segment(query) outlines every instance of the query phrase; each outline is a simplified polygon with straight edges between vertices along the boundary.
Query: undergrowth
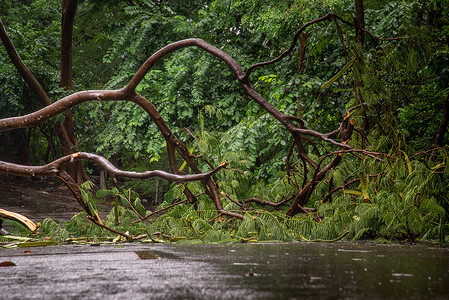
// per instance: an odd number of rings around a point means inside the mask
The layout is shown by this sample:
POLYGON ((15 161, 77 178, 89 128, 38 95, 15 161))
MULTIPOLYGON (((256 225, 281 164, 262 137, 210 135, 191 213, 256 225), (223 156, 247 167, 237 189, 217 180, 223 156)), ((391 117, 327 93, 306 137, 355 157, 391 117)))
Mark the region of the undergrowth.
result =
MULTIPOLYGON (((225 210, 242 214, 244 219, 232 218, 217 213, 214 205, 203 193, 202 186, 197 183, 188 183, 189 189, 199 197, 196 204, 175 204, 184 200, 183 186, 174 184, 165 195, 165 201, 154 210, 162 212, 155 214, 145 209, 137 193, 129 189, 100 190, 94 195, 92 191, 93 185, 88 182, 82 185, 83 199, 93 211, 97 211, 98 199, 105 199, 113 204, 113 208, 102 222, 106 226, 114 230, 125 233, 136 241, 145 242, 175 242, 204 243, 278 241, 332 241, 342 239, 352 241, 366 239, 382 242, 401 241, 430 241, 449 242, 448 210, 449 206, 449 186, 445 184, 449 179, 448 152, 442 149, 439 156, 428 159, 423 155, 410 158, 400 150, 383 161, 367 160, 360 163, 348 155, 337 168, 329 172, 328 176, 318 184, 308 204, 312 208, 308 213, 287 217, 282 206, 277 210, 270 206, 263 206, 257 203, 247 203, 243 200, 253 197, 279 202, 288 195, 290 187, 281 173, 275 182, 259 179, 248 169, 237 173, 230 168, 218 175, 220 189, 223 193, 222 201, 225 210), (229 195, 233 201, 223 195, 229 195)), ((13 236, 0 236, 0 243, 13 247, 26 240, 17 240, 18 236, 31 238, 27 241, 51 241, 55 243, 99 243, 128 241, 125 237, 117 235, 90 222, 85 211, 72 216, 71 221, 58 224, 50 219, 43 220, 38 233, 31 236, 22 226, 8 220, 4 221, 13 236)), ((248 157, 233 152, 224 154, 233 165, 242 168, 246 162, 239 161, 248 157)))

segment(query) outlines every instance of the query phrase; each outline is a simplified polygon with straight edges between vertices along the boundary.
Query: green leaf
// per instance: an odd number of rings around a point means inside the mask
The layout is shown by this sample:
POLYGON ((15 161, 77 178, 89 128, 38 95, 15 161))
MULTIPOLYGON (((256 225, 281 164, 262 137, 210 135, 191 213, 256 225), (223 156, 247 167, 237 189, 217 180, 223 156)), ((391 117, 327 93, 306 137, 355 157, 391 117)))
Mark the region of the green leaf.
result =
POLYGON ((136 210, 141 216, 145 216, 146 211, 144 206, 142 204, 140 199, 138 197, 134 202, 133 204, 136 210))
POLYGON ((103 198, 108 196, 116 194, 115 193, 115 191, 111 190, 98 190, 96 193, 96 197, 99 198, 103 198))

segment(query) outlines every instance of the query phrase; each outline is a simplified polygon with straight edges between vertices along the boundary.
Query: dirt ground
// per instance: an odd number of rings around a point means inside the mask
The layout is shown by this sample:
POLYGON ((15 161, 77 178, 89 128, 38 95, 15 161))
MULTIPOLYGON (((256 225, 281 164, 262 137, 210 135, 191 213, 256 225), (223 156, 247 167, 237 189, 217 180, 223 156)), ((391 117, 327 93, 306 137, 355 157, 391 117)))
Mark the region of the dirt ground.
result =
MULTIPOLYGON (((52 178, 30 178, 4 175, 0 175, 0 208, 25 215, 35 222, 39 222, 48 217, 53 219, 58 222, 63 221, 68 221, 74 215, 83 210, 66 186, 56 179, 52 178)), ((108 203, 102 203, 100 206, 100 216, 105 215, 110 211, 112 205, 108 203)))

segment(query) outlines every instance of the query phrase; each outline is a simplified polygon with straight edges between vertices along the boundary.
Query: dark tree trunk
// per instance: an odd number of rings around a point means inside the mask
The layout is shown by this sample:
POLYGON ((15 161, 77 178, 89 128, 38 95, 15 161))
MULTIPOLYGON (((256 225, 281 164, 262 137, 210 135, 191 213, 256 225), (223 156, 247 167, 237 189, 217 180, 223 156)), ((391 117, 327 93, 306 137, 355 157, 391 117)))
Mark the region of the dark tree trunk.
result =
POLYGON ((302 33, 300 37, 299 52, 298 72, 298 74, 302 74, 305 68, 306 56, 306 45, 308 37, 308 35, 304 33, 302 33))
POLYGON ((364 11, 364 5, 363 0, 355 0, 355 16, 356 14, 355 20, 355 24, 360 27, 356 27, 356 41, 360 43, 362 46, 364 43, 364 31, 360 28, 365 28, 364 11))
MULTIPOLYGON (((61 28, 61 56, 60 54, 61 71, 60 86, 67 90, 73 90, 73 85, 72 61, 73 53, 72 49, 73 29, 77 7, 78 0, 63 0, 62 3, 61 28)), ((60 127, 57 131, 61 144, 62 150, 64 155, 72 154, 77 152, 77 145, 78 143, 74 128, 73 112, 69 111, 65 115, 65 119, 63 123, 60 123, 60 127)), ((77 184, 81 184, 85 179, 83 175, 85 174, 84 168, 81 162, 75 162, 68 164, 67 169, 68 173, 77 184)))
POLYGON ((60 58, 61 62, 61 71, 60 86, 65 88, 69 90, 73 90, 72 73, 72 56, 73 58, 72 50, 73 28, 77 7, 77 0, 63 0, 62 3, 61 31, 61 54, 60 58))
POLYGON ((14 161, 12 147, 11 148, 10 132, 8 131, 6 132, 4 132, 0 133, 0 145, 3 151, 3 156, 2 154, 1 160, 7 161, 8 162, 12 162, 14 161))
POLYGON ((442 147, 444 143, 444 136, 447 130, 448 125, 449 121, 449 93, 446 97, 444 104, 444 108, 442 118, 439 126, 436 133, 435 138, 435 142, 434 140, 435 147, 442 147))
POLYGON ((18 154, 19 162, 24 165, 31 165, 31 162, 28 149, 29 141, 28 139, 23 132, 18 133, 17 139, 18 139, 17 143, 18 147, 18 154))

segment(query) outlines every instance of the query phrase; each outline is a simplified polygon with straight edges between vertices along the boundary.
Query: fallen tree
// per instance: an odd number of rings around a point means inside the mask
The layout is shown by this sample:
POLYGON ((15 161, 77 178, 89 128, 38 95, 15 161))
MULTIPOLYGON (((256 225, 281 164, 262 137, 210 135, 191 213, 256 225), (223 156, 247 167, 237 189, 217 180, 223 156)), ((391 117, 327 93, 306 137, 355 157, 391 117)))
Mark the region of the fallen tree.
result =
MULTIPOLYGON (((85 160, 94 161, 115 180, 119 177, 147 179, 157 177, 184 185, 183 192, 190 203, 197 203, 197 196, 184 183, 191 181, 200 181, 206 193, 215 206, 218 213, 233 218, 243 219, 243 214, 224 210, 221 195, 231 198, 220 192, 214 175, 226 166, 226 161, 215 167, 211 165, 209 173, 203 173, 199 167, 202 157, 191 153, 183 142, 177 138, 154 105, 144 97, 136 92, 136 88, 153 66, 163 58, 173 52, 186 47, 198 47, 225 62, 232 72, 246 95, 248 96, 276 120, 291 134, 292 142, 286 165, 287 174, 291 172, 290 158, 295 148, 302 164, 303 180, 302 184, 290 181, 295 188, 295 194, 288 197, 282 204, 289 205, 287 215, 291 217, 302 212, 308 212, 303 207, 308 201, 313 190, 329 171, 337 166, 345 153, 351 153, 358 158, 363 155, 378 159, 379 154, 351 147, 349 143, 354 131, 363 132, 355 127, 355 121, 351 116, 351 112, 364 107, 362 103, 348 110, 343 116, 339 127, 328 133, 322 133, 304 126, 305 122, 298 116, 285 115, 257 92, 251 83, 250 76, 254 69, 278 62, 294 49, 299 38, 308 27, 321 22, 330 21, 335 23, 338 30, 340 21, 372 35, 376 41, 381 40, 359 26, 348 22, 333 13, 304 24, 296 33, 290 47, 278 57, 272 60, 255 64, 244 71, 238 63, 227 53, 200 39, 186 39, 167 45, 149 57, 125 87, 115 90, 91 90, 76 92, 29 114, 0 120, 0 132, 10 130, 34 126, 65 112, 87 101, 127 101, 136 103, 149 115, 166 142, 166 149, 171 173, 160 171, 150 171, 139 173, 120 170, 103 157, 92 153, 79 152, 61 157, 48 164, 41 166, 28 166, 0 161, 0 172, 22 176, 55 176, 67 185, 92 222, 115 232, 114 230, 103 225, 97 214, 84 202, 78 185, 62 167, 74 161, 85 160), (175 159, 178 152, 193 174, 182 175, 175 159), (306 144, 311 145, 318 160, 312 159, 306 152, 306 144), (325 154, 317 148, 324 144, 331 146, 325 154)), ((12 60, 23 77, 36 93, 38 97, 48 97, 31 72, 20 71, 24 66, 16 52, 11 50, 13 46, 9 40, 1 22, 2 39, 12 60)), ((355 60, 348 54, 347 60, 352 63, 331 79, 329 85, 345 72, 355 60)), ((254 199, 251 201, 279 207, 279 204, 254 199)), ((121 234, 129 239, 129 235, 121 234)))

